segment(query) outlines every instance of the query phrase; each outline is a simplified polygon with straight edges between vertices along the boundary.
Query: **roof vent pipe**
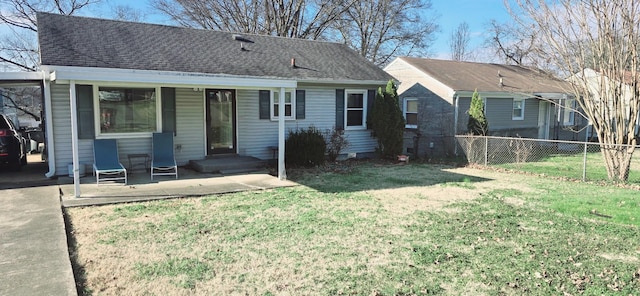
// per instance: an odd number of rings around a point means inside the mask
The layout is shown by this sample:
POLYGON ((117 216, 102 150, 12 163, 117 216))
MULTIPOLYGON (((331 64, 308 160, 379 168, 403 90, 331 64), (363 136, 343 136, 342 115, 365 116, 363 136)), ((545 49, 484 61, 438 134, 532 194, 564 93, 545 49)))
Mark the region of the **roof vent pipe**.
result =
POLYGON ((292 58, 291 61, 291 67, 296 68, 295 58, 292 58))

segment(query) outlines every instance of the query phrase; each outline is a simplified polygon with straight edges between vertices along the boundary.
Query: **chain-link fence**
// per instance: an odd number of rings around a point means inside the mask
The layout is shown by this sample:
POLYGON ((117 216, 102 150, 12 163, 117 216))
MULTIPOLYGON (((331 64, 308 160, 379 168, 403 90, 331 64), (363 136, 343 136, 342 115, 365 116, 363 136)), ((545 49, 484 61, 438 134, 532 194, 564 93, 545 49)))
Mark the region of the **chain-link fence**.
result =
POLYGON ((617 158, 631 157, 631 164, 628 174, 628 183, 640 184, 640 146, 609 145, 607 151, 598 143, 518 138, 460 135, 456 137, 460 148, 470 163, 491 166, 534 173, 538 174, 584 180, 609 180, 605 161, 617 158), (631 156, 629 151, 635 151, 631 156))

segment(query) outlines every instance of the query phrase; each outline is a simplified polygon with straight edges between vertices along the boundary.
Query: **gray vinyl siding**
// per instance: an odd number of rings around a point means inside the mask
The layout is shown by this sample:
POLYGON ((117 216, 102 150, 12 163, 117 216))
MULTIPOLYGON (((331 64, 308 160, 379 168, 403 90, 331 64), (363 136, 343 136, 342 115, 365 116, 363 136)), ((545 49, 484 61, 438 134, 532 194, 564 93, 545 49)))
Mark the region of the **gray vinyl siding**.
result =
MULTIPOLYGON (((48 124, 48 128, 53 128, 53 138, 55 155, 56 175, 68 175, 68 165, 72 163, 71 130, 70 96, 69 85, 63 85, 51 83, 52 110, 53 120, 48 124)), ((79 140, 79 155, 80 163, 85 163, 89 164, 93 163, 92 140, 79 140)))
POLYGON ((525 99, 524 116, 524 120, 513 120, 513 98, 487 98, 485 107, 486 111, 486 115, 490 130, 496 130, 522 128, 537 127, 538 121, 538 100, 534 99, 525 99))
POLYGON ((175 152, 176 161, 178 165, 185 165, 191 160, 203 159, 206 154, 206 143, 204 127, 205 125, 204 121, 205 114, 204 95, 204 91, 195 91, 191 88, 176 88, 176 135, 173 142, 175 146, 181 145, 182 149, 176 149, 175 152))
MULTIPOLYGON (((174 140, 175 145, 182 145, 182 149, 175 154, 178 165, 184 165, 191 159, 201 159, 205 157, 204 130, 204 109, 202 92, 195 92, 191 89, 176 89, 177 103, 177 135, 174 140)), ((55 151, 56 175, 68 175, 68 165, 72 163, 71 130, 69 91, 69 85, 52 84, 51 88, 53 120, 51 126, 53 127, 55 151)), ((119 158, 124 167, 129 167, 127 154, 142 153, 152 154, 151 137, 117 139, 119 158)), ((93 139, 83 140, 78 140, 79 148, 79 162, 85 166, 87 175, 91 173, 93 161, 93 139)))
POLYGON ((457 134, 467 134, 468 132, 467 123, 468 125, 468 111, 470 107, 471 98, 469 97, 460 97, 458 103, 458 115, 457 134))
MULTIPOLYGON (((185 165, 190 160, 202 159, 206 157, 205 118, 204 96, 202 91, 194 91, 190 88, 176 88, 176 136, 174 140, 175 147, 181 146, 180 150, 176 149, 175 155, 178 165, 185 165)), ((238 154, 251 156, 263 159, 272 159, 272 152, 268 147, 278 145, 278 121, 259 120, 258 90, 237 90, 237 138, 238 154)), ((69 95, 69 85, 51 84, 53 117, 51 125, 53 127, 55 151, 56 175, 68 175, 68 164, 72 163, 71 130, 69 95)), ((335 124, 335 87, 307 86, 298 88, 305 90, 306 102, 305 119, 285 121, 286 136, 292 130, 314 126, 322 130, 331 130, 335 124)), ((129 166, 127 154, 142 153, 152 154, 151 136, 135 138, 122 138, 117 140, 120 160, 125 167, 129 166)), ((344 132, 351 145, 342 152, 369 153, 375 151, 376 141, 370 134, 370 130, 349 130, 344 132)), ((85 166, 87 174, 90 174, 93 162, 93 140, 79 140, 79 160, 85 166)))
MULTIPOLYGON (((278 146, 278 122, 266 119, 259 119, 259 113, 258 90, 237 90, 238 137, 238 153, 262 159, 270 159, 274 156, 268 146, 278 146)), ((297 89, 305 90, 306 102, 305 119, 297 120, 286 120, 285 125, 285 138, 291 130, 313 126, 322 130, 328 130, 333 128, 335 124, 335 87, 302 86, 297 89)), ((376 140, 371 137, 369 130, 355 131, 348 130, 344 132, 351 145, 344 152, 367 153, 375 151, 376 140)))

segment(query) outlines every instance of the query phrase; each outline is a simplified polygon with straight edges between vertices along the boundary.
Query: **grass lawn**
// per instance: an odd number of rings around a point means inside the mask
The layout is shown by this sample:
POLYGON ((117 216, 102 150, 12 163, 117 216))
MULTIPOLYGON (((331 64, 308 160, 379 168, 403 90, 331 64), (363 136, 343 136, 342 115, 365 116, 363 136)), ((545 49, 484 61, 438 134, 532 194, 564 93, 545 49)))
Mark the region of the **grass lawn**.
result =
POLYGON ((270 190, 132 204, 66 209, 75 245, 72 254, 79 278, 80 293, 86 295, 424 295, 437 294, 460 295, 598 295, 602 294, 637 295, 640 285, 640 193, 633 190, 546 179, 522 175, 414 163, 406 166, 360 163, 341 172, 301 171, 288 173, 300 186, 270 190))
MULTIPOLYGON (((535 161, 524 163, 509 163, 496 165, 500 167, 516 170, 551 176, 572 178, 581 180, 583 177, 584 158, 582 153, 570 155, 565 154, 551 155, 535 161)), ((601 152, 592 152, 587 154, 586 169, 586 178, 589 180, 600 181, 604 181, 608 180, 608 176, 601 152)), ((634 154, 629 174, 628 182, 632 184, 640 184, 640 156, 634 154)))

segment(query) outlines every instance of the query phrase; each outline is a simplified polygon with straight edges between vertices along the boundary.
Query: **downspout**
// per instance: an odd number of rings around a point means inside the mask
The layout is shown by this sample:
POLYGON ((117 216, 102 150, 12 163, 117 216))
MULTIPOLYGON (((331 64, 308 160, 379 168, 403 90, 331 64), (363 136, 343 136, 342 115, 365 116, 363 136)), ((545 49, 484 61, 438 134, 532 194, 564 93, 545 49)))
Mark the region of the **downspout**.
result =
POLYGON ((74 190, 74 195, 76 198, 81 196, 80 187, 79 164, 78 132, 77 111, 76 88, 75 81, 71 80, 69 86, 70 97, 71 121, 71 128, 72 136, 71 140, 72 144, 73 168, 74 190))
POLYGON ((51 88, 50 83, 51 83, 48 79, 48 73, 43 71, 43 88, 45 116, 45 126, 47 143, 46 144, 47 155, 47 159, 49 170, 45 175, 47 178, 51 178, 55 176, 56 170, 56 165, 55 154, 53 124, 51 94, 51 88))
MULTIPOLYGON (((286 180, 285 157, 285 138, 284 134, 285 126, 285 88, 281 87, 279 92, 278 119, 278 180, 286 180)), ((296 112, 293 109, 292 112, 296 112)))
POLYGON ((454 124, 454 133, 453 131, 454 137, 454 155, 457 156, 458 156, 458 151, 457 147, 458 147, 455 137, 457 134, 458 122, 459 102, 459 94, 456 94, 454 98, 454 124))

